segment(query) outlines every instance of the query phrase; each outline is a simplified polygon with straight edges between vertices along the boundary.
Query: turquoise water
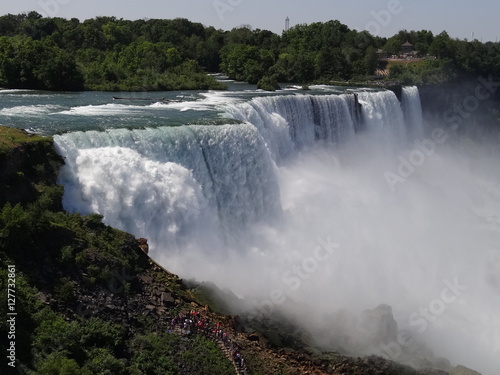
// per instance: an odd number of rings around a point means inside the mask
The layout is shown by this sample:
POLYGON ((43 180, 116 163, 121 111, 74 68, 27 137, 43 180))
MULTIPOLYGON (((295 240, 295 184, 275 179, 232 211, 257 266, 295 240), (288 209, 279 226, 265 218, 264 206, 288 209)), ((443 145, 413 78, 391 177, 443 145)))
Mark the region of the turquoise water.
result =
POLYGON ((74 131, 95 130, 122 128, 152 127, 170 125, 180 125, 192 123, 198 121, 210 122, 216 120, 219 115, 211 104, 203 105, 198 104, 207 100, 206 93, 198 92, 123 93, 88 92, 76 93, 52 93, 36 91, 10 90, 0 91, 0 124, 13 127, 21 128, 48 135, 74 131), (166 103, 157 99, 164 98, 174 100, 182 100, 182 103, 166 103), (146 100, 114 100, 113 96, 128 98, 143 98, 146 100))
MULTIPOLYGON (((139 93, 117 93, 101 92, 59 93, 29 90, 0 90, 0 125, 19 128, 46 135, 52 135, 76 131, 99 130, 122 128, 143 128, 165 126, 194 125, 216 125, 236 122, 226 114, 224 106, 229 103, 247 101, 257 96, 269 96, 305 93, 295 86, 275 93, 266 93, 251 85, 225 80, 229 87, 228 91, 186 91, 139 93), (115 100, 114 97, 123 98, 131 100, 115 100)), ((318 86, 314 90, 306 92, 312 94, 341 93, 345 88, 318 86)))

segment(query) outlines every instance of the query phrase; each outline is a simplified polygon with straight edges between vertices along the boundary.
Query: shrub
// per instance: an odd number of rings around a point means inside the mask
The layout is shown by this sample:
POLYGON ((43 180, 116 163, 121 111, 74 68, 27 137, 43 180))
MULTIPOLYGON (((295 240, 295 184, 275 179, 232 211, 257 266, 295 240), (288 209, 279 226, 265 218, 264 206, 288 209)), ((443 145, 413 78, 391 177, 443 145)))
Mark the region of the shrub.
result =
POLYGON ((55 296, 59 303, 66 304, 71 304, 75 301, 74 287, 73 283, 67 278, 62 278, 59 283, 55 290, 55 296))
POLYGON ((146 335, 137 337, 132 344, 132 350, 135 354, 132 361, 134 369, 141 371, 142 373, 181 374, 200 374, 198 375, 211 374, 230 375, 234 374, 234 368, 213 342, 202 336, 196 336, 192 339, 188 341, 181 340, 180 337, 169 334, 165 334, 160 336, 154 335, 146 335))
POLYGON ((275 77, 271 77, 267 76, 263 78, 257 83, 257 88, 260 89, 267 91, 275 91, 281 89, 281 88, 275 77))
POLYGON ((42 361, 37 364, 37 373, 40 375, 93 375, 92 373, 85 370, 82 370, 76 361, 72 359, 66 358, 63 354, 59 353, 55 353, 50 355, 42 361))
POLYGON ((35 320, 38 324, 33 336, 33 351, 36 357, 39 361, 43 360, 52 353, 65 353, 66 356, 74 358, 80 356, 81 358, 81 353, 79 342, 81 334, 81 326, 76 322, 67 323, 62 315, 56 313, 48 308, 45 308, 34 315, 35 320))
POLYGON ((83 372, 87 371, 93 375, 124 375, 129 373, 126 369, 125 363, 114 357, 110 351, 106 349, 98 348, 91 348, 87 353, 88 358, 90 358, 85 364, 83 368, 83 372))

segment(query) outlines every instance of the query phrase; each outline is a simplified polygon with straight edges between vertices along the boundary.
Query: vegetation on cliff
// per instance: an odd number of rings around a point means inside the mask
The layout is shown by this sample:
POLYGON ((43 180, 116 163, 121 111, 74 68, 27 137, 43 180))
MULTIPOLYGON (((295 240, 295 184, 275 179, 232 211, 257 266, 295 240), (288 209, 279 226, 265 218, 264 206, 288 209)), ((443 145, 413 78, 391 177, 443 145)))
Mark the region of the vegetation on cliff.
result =
POLYGON ((480 75, 500 76, 500 43, 487 42, 483 43, 476 39, 471 41, 455 39, 450 37, 446 30, 435 36, 429 31, 409 31, 403 30, 387 40, 383 48, 387 54, 400 54, 402 44, 408 42, 414 46, 416 57, 430 57, 422 60, 410 59, 401 61, 397 64, 391 64, 387 67, 389 71, 389 79, 397 80, 404 84, 438 84, 446 82, 456 82, 470 77, 475 78, 480 75))

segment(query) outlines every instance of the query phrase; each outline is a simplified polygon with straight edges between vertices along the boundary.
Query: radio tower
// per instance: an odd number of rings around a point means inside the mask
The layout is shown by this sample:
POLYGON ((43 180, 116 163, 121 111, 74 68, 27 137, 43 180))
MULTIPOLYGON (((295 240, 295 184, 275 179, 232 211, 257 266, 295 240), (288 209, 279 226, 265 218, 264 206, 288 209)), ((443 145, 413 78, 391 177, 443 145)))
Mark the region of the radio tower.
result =
POLYGON ((290 28, 290 20, 288 16, 285 21, 285 32, 289 30, 290 28))

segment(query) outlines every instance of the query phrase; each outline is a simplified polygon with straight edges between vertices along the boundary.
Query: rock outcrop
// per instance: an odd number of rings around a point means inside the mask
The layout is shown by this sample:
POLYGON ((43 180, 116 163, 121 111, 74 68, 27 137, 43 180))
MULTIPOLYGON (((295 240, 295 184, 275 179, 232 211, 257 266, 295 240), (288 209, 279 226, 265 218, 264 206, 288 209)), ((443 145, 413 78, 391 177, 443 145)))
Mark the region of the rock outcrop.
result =
POLYGON ((146 255, 149 254, 149 249, 148 240, 144 238, 141 238, 137 240, 139 248, 143 251, 146 255))
POLYGON ((398 326, 393 316, 392 309, 390 306, 382 304, 371 310, 367 310, 362 313, 361 320, 361 324, 363 328, 368 335, 368 340, 370 345, 374 345, 387 344, 393 342, 397 342, 398 330, 398 326))
POLYGON ((464 366, 458 365, 460 366, 455 367, 452 371, 450 371, 449 375, 481 375, 480 373, 470 369, 464 366))

